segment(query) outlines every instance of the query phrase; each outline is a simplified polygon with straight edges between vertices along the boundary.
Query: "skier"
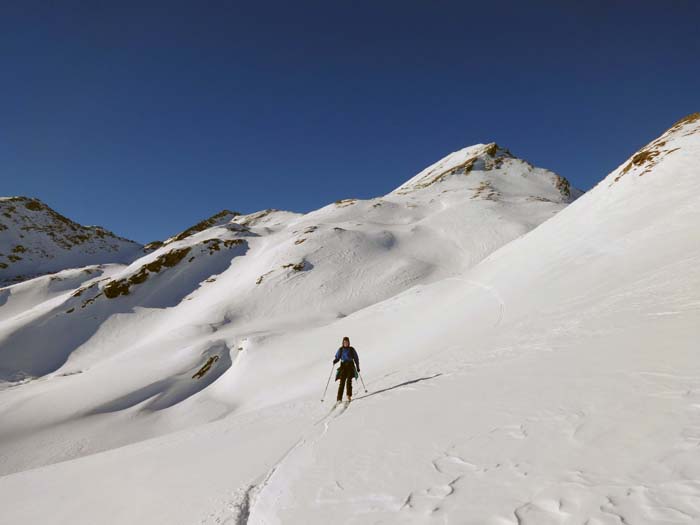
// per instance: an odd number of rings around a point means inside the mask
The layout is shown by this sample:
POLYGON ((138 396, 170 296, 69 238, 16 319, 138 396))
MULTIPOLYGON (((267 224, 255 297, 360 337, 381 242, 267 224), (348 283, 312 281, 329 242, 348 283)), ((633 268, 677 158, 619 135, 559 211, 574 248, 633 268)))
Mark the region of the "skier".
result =
POLYGON ((344 337, 342 341, 342 345, 336 353, 333 363, 341 362, 339 373, 335 379, 340 381, 337 396, 337 403, 341 403, 345 385, 347 385, 347 402, 350 403, 352 396, 352 380, 360 371, 358 355, 356 351, 350 344, 349 337, 344 337))

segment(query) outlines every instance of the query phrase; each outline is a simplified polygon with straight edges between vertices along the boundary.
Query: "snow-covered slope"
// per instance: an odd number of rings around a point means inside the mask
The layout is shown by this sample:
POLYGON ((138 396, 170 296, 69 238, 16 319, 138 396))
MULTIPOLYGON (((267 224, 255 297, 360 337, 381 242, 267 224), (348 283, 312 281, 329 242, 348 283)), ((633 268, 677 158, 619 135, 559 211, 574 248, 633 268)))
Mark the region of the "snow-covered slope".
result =
MULTIPOLYGON (((0 439, 9 453, 0 462, 0 472, 16 471, 109 448, 218 417, 235 410, 242 400, 213 401, 195 396, 254 348, 289 331, 324 325, 393 296, 413 286, 441 280, 470 268, 496 249, 560 211, 573 197, 565 180, 549 171, 538 169, 491 144, 470 147, 449 156, 472 159, 473 168, 418 187, 411 182, 384 196, 370 200, 345 199, 304 215, 271 209, 245 216, 225 210, 171 238, 145 246, 148 254, 127 265, 102 265, 64 272, 0 289, 0 379, 24 386, 6 390, 3 417, 7 424, 0 431, 0 439), (86 442, 80 448, 45 446, 59 440, 86 442), (136 406, 143 419, 124 422, 122 417, 136 406), (53 399, 50 408, 36 392, 45 392, 53 399), (39 452, 28 455, 19 452, 30 447, 39 452), (195 377, 203 367, 207 374, 195 377)), ((255 372, 265 375, 268 362, 255 372)))
MULTIPOLYGON (((434 523, 525 524, 697 523, 700 518, 700 361, 697 356, 697 317, 700 310, 700 114, 685 119, 564 210, 565 185, 486 145, 469 152, 455 153, 382 198, 371 201, 342 201, 304 216, 273 212, 240 218, 169 243, 128 267, 101 269, 109 276, 73 297, 54 293, 49 302, 4 319, 0 358, 14 372, 27 366, 12 351, 42 329, 54 335, 73 327, 87 327, 28 382, 8 384, 0 396, 1 500, 7 520, 64 523, 334 523, 434 523), (344 412, 319 403, 335 349, 345 334, 359 351, 366 391, 360 382, 352 405, 344 412), (200 285, 198 267, 220 272, 200 285), (151 435, 158 438, 116 448, 151 435), (375 276, 391 263, 395 271, 375 276)), ((5 288, 7 305, 15 293, 5 288)))
MULTIPOLYGON (((473 266, 496 249, 540 224, 574 199, 565 180, 548 171, 538 169, 491 144, 471 147, 451 155, 472 160, 473 168, 418 187, 411 182, 384 196, 369 200, 345 199, 304 215, 275 210, 243 215, 225 210, 164 241, 145 246, 146 255, 127 265, 102 265, 66 271, 0 289, 0 380, 6 380, 0 437, 5 452, 0 459, 0 472, 18 471, 107 449, 217 418, 238 409, 244 398, 219 399, 203 393, 225 373, 239 373, 247 356, 287 333, 326 325, 418 285, 443 280, 473 266)), ((253 376, 275 378, 275 363, 269 360, 255 369, 253 376)))
MULTIPOLYGON (((346 522, 531 524, 570 523, 700 523, 700 360, 697 349, 700 298, 700 114, 686 118, 620 166, 588 194, 533 231, 501 249, 461 276, 405 293, 402 298, 372 307, 327 329, 286 341, 294 346, 330 339, 334 333, 359 334, 365 372, 377 378, 344 415, 323 419, 321 428, 311 426, 265 476, 253 483, 244 506, 246 523, 322 523, 337 515, 348 516, 346 522), (425 309, 425 305, 442 305, 439 311, 425 309)), ((235 514, 222 508, 218 517, 235 514)), ((314 371, 322 374, 322 361, 314 371)))
POLYGON ((21 281, 39 275, 56 272, 69 268, 77 268, 95 264, 108 263, 124 263, 132 260, 141 254, 141 247, 138 243, 119 237, 99 226, 82 226, 56 212, 39 200, 22 197, 0 197, 0 284, 21 281))
POLYGON ((0 312, 0 373, 2 378, 39 377, 56 370, 72 355, 69 371, 86 366, 106 353, 111 355, 142 345, 141 340, 130 336, 144 330, 172 331, 172 324, 185 315, 188 324, 220 326, 233 322, 226 344, 238 347, 248 334, 271 334, 290 325, 326 323, 389 297, 413 285, 441 279, 471 267, 495 249, 516 238, 563 208, 572 199, 564 179, 514 158, 492 145, 471 147, 449 156, 472 159, 473 169, 418 189, 412 182, 383 197, 366 201, 345 199, 305 215, 269 210, 243 216, 226 210, 164 241, 146 246, 147 255, 122 268, 112 267, 107 275, 93 276, 87 272, 105 267, 84 269, 85 282, 75 282, 74 272, 37 280, 1 290, 7 304, 0 312), (111 327, 115 322, 129 327, 116 339, 111 327), (145 315, 143 308, 157 309, 145 315))

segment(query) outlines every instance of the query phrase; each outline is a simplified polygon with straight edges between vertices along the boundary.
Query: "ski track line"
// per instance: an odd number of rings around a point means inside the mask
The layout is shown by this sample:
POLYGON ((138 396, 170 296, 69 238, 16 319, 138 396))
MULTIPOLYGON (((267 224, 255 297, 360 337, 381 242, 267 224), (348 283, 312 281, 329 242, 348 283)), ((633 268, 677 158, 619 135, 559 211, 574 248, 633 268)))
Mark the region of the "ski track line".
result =
POLYGON ((252 510, 258 495, 264 490, 279 467, 292 452, 305 443, 306 439, 302 437, 284 454, 262 478, 258 478, 259 481, 249 486, 244 492, 240 502, 234 505, 239 509, 238 516, 235 517, 234 525, 247 525, 252 510))
POLYGON ((494 287, 475 281, 456 277, 452 277, 445 280, 452 280, 465 282, 473 285, 483 289, 489 292, 496 300, 499 304, 499 314, 498 318, 493 327, 498 327, 501 323, 504 317, 505 311, 505 303, 502 298, 498 292, 494 287))
POLYGON ((320 440, 328 431, 331 421, 341 415, 347 410, 348 406, 334 406, 323 418, 313 424, 314 427, 322 422, 324 423, 323 430, 314 437, 306 435, 301 437, 274 465, 260 481, 248 487, 244 493, 241 502, 234 505, 239 509, 239 513, 234 522, 237 525, 247 525, 256 501, 259 495, 268 485, 277 471, 284 461, 298 449, 308 442, 311 447, 320 440), (337 413, 335 409, 340 409, 337 413))
MULTIPOLYGON (((323 422, 323 429, 319 432, 313 430, 300 438, 274 465, 262 478, 258 478, 258 482, 251 485, 245 490, 239 501, 235 502, 232 506, 238 509, 238 514, 234 519, 234 525, 247 525, 259 494, 268 486, 277 471, 287 458, 292 455, 295 451, 306 444, 312 446, 325 436, 329 429, 332 421, 340 417, 350 406, 344 404, 340 406, 335 406, 324 416, 319 420, 313 423, 311 427, 315 427, 323 422)), ((438 374, 425 379, 432 379, 442 374, 438 374)))

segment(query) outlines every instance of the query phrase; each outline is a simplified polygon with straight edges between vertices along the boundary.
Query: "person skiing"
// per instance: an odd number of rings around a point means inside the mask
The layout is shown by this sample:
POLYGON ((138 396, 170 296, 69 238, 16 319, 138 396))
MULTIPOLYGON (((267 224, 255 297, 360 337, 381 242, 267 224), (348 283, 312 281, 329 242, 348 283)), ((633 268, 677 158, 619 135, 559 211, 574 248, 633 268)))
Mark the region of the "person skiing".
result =
POLYGON ((347 384, 347 402, 349 403, 352 398, 352 379, 360 372, 359 357, 355 349, 351 346, 349 337, 344 337, 342 341, 342 345, 336 353, 333 362, 335 364, 340 361, 339 373, 335 379, 340 381, 337 396, 337 403, 342 402, 343 391, 347 384))

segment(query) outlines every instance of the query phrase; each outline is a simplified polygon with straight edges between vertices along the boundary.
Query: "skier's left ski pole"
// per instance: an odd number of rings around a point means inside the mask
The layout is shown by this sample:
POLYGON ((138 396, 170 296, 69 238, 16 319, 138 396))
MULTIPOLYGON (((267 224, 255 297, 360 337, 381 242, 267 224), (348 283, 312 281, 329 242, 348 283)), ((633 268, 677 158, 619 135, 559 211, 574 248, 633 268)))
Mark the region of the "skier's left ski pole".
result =
POLYGON ((332 374, 335 363, 334 362, 331 366, 331 372, 330 372, 328 380, 322 397, 321 402, 323 402, 325 397, 326 393, 332 374))
POLYGON ((368 392, 365 385, 361 375, 358 371, 358 375, 363 385, 365 392, 366 393, 368 392))

